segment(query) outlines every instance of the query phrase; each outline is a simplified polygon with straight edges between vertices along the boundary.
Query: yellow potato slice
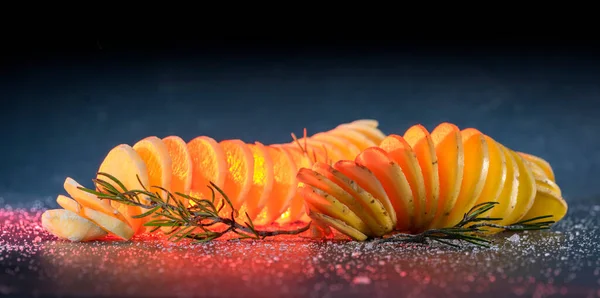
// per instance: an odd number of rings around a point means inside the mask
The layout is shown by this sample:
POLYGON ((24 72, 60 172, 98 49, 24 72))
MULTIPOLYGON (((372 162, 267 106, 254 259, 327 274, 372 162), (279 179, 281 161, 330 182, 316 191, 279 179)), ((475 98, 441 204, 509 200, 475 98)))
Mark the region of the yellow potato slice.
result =
POLYGON ((319 223, 320 221, 322 225, 330 226, 339 232, 353 239, 353 240, 362 241, 366 240, 368 237, 364 234, 341 221, 320 213, 310 213, 309 216, 319 223))
MULTIPOLYGON (((386 234, 393 229, 390 218, 389 223, 385 223, 385 218, 376 218, 372 210, 380 205, 372 196, 359 186, 354 184, 350 179, 339 176, 335 176, 330 172, 326 176, 313 170, 304 168, 299 170, 297 177, 300 182, 310 186, 314 189, 320 191, 320 194, 326 193, 334 197, 353 212, 368 226, 370 231, 368 235, 373 236, 386 234)), ((384 206, 380 206, 384 211, 384 206)))
MULTIPOLYGON (((568 206, 562 197, 555 192, 550 189, 546 188, 542 186, 538 188, 534 202, 532 206, 529 210, 526 215, 521 218, 521 221, 527 220, 541 216, 552 215, 552 218, 546 218, 538 221, 545 221, 552 220, 556 222, 560 221, 566 215, 568 210, 568 206)), ((533 223, 537 221, 533 221, 533 223)))
MULTIPOLYGON (((192 161, 192 184, 190 194, 192 197, 200 199, 212 199, 212 192, 209 188, 211 182, 223 189, 226 178, 229 174, 227 162, 225 154, 221 146, 212 138, 205 136, 199 136, 190 141, 187 145, 192 161)), ((221 197, 219 193, 215 190, 216 205, 219 206, 221 197)))
MULTIPOLYGON (((110 174, 119 180, 124 185, 127 190, 142 190, 144 187, 149 188, 149 179, 146 165, 143 160, 133 148, 126 144, 122 144, 115 147, 110 151, 101 164, 98 171, 110 174)), ((142 214, 142 210, 140 207, 123 204, 113 200, 110 204, 120 212, 127 220, 134 232, 138 232, 144 221, 143 219, 131 217, 142 214)), ((119 191, 124 191, 120 186, 107 177, 99 175, 97 178, 105 181, 109 183, 119 191)), ((97 186, 101 192, 105 191, 101 186, 97 186)), ((146 199, 146 196, 141 196, 140 201, 146 199)))
POLYGON ((335 146, 327 142, 318 139, 308 138, 307 141, 308 146, 316 149, 317 148, 324 151, 325 157, 322 162, 331 163, 344 158, 343 152, 335 146))
POLYGON ((474 206, 484 187, 489 168, 489 154, 486 140, 483 134, 477 130, 472 128, 461 130, 461 138, 463 143, 464 155, 464 162, 463 177, 458 197, 454 206, 450 212, 450 215, 444 220, 442 225, 446 227, 450 227, 455 225, 461 221, 464 215, 474 206))
POLYGON ((414 215, 415 209, 414 200, 411 188, 400 166, 392 160, 384 150, 378 147, 372 147, 365 150, 357 156, 355 162, 359 165, 368 168, 377 178, 385 190, 395 210, 397 218, 396 228, 402 231, 409 231, 415 227, 414 215))
POLYGON ((380 202, 384 207, 388 213, 394 227, 397 225, 397 216, 393 206, 381 183, 373 173, 366 167, 357 165, 354 161, 344 160, 336 162, 333 166, 333 168, 356 183, 380 202))
POLYGON ((231 201, 235 209, 239 210, 240 207, 247 198, 247 195, 252 185, 254 170, 254 159, 251 149, 242 141, 238 139, 233 140, 227 140, 220 142, 220 144, 225 154, 228 167, 228 174, 226 177, 223 189, 231 201))
POLYGON ((511 224, 519 221, 529 210, 533 205, 536 194, 536 186, 533 174, 529 168, 525 164, 525 160, 518 154, 513 151, 510 151, 514 158, 519 170, 518 181, 519 179, 518 188, 517 199, 515 207, 511 214, 506 218, 506 223, 511 224))
POLYGON ((55 236, 59 238, 75 242, 82 242, 96 240, 106 236, 108 234, 95 224, 71 211, 63 209, 55 209, 53 210, 47 210, 42 214, 41 219, 42 227, 55 236))
POLYGON ((192 182, 192 176, 193 166, 191 156, 188 150, 187 145, 184 140, 177 136, 169 136, 162 139, 163 143, 166 145, 171 161, 172 166, 171 173, 171 184, 169 189, 173 194, 184 206, 190 205, 187 199, 175 194, 180 193, 187 195, 190 193, 192 182))
POLYGON ((411 146, 417 157, 423 178, 426 194, 425 209, 427 212, 424 217, 423 222, 423 226, 428 226, 433 220, 437 210, 439 195, 439 182, 438 161, 435 149, 435 146, 428 131, 421 125, 414 125, 407 130, 404 135, 404 140, 411 146))
POLYGON ((516 152, 519 154, 524 158, 529 161, 534 163, 541 167, 546 174, 548 178, 555 182, 555 176, 552 168, 550 164, 545 160, 540 157, 530 154, 522 152, 516 152))
POLYGON ((454 207, 459 194, 463 176, 464 168, 464 153, 461 135, 458 127, 450 123, 441 123, 431 132, 431 137, 435 147, 438 160, 440 188, 437 210, 434 219, 428 228, 440 228, 454 207))
MULTIPOLYGON (((489 158, 489 169, 487 173, 487 177, 485 179, 485 184, 475 204, 476 205, 488 202, 497 202, 504 188, 503 188, 506 182, 507 176, 507 162, 503 151, 495 141, 486 135, 484 137, 488 148, 489 158)), ((482 217, 491 215, 491 210, 481 214, 482 217)), ((499 207, 497 205, 493 210, 499 207)))
POLYGON ((351 123, 347 124, 342 124, 337 127, 340 128, 348 128, 356 131, 363 135, 374 143, 375 145, 379 145, 383 140, 386 136, 378 129, 374 127, 367 125, 359 123, 351 123))
POLYGON ((72 199, 62 195, 57 196, 57 203, 65 209, 75 213, 84 218, 89 220, 105 231, 115 235, 125 240, 128 240, 132 238, 135 232, 128 223, 111 216, 86 207, 82 206, 72 199))
POLYGON ((353 160, 361 151, 357 146, 346 139, 342 137, 325 133, 319 133, 310 137, 316 140, 320 140, 328 143, 334 146, 341 151, 342 156, 343 157, 339 159, 346 159, 353 160))
POLYGON ((252 183, 245 202, 240 210, 240 216, 243 216, 246 211, 249 217, 254 221, 266 204, 272 190, 274 182, 274 169, 273 162, 267 150, 263 144, 259 142, 255 142, 255 144, 250 144, 248 145, 253 155, 254 163, 254 167, 252 183))
POLYGON ((360 119, 350 122, 353 124, 362 124, 373 127, 377 128, 379 126, 379 122, 377 120, 371 119, 360 119))
POLYGON ((117 218, 118 219, 127 222, 127 219, 116 209, 111 206, 108 200, 101 200, 96 196, 78 188, 83 186, 81 185, 73 179, 67 176, 64 183, 64 188, 71 197, 81 205, 88 208, 98 211, 117 218))
POLYGON ((321 213, 341 221, 364 234, 370 233, 370 229, 368 227, 356 214, 330 194, 326 193, 323 196, 318 193, 310 186, 301 184, 298 188, 298 192, 302 195, 309 207, 314 212, 321 213))
POLYGON ((545 171, 538 165, 530 161, 526 160, 525 161, 526 165, 530 168, 534 176, 535 181, 536 185, 536 188, 539 188, 539 186, 543 186, 551 189, 557 193, 561 196, 562 196, 562 192, 560 188, 557 184, 547 177, 547 175, 545 171))
MULTIPOLYGON (((502 191, 498 199, 498 204, 491 211, 491 218, 500 218, 503 220, 495 221, 494 223, 506 226, 508 217, 513 211, 517 202, 519 183, 518 177, 519 173, 519 169, 514 157, 510 153, 503 145, 497 143, 499 147, 504 155, 506 162, 507 173, 505 183, 502 188, 502 191)), ((490 231, 500 231, 495 229, 490 229, 490 231)))
POLYGON ((427 215, 426 202, 426 193, 423 175, 416 155, 409 144, 399 135, 392 134, 388 136, 380 143, 379 147, 386 151, 392 160, 400 166, 412 190, 412 197, 414 198, 415 214, 415 221, 414 230, 417 231, 424 227, 424 222, 427 215))
POLYGON ((372 147, 378 145, 374 142, 368 138, 364 135, 352 129, 345 127, 338 127, 334 129, 324 133, 328 134, 341 137, 347 140, 356 146, 362 151, 367 148, 372 147))

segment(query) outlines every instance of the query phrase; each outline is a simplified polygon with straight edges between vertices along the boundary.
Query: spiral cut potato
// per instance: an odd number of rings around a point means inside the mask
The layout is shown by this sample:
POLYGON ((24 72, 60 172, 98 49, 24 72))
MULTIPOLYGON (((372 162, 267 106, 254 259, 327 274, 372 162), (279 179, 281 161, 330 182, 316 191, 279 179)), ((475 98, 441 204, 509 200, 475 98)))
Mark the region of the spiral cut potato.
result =
MULTIPOLYGON (((129 190, 146 188, 166 198, 166 192, 150 186, 159 186, 174 194, 181 193, 199 198, 211 198, 213 192, 207 187, 211 181, 226 193, 242 217, 246 212, 256 225, 283 224, 298 221, 309 222, 310 218, 305 213, 304 200, 298 191, 297 173, 301 167, 311 167, 314 162, 324 163, 353 158, 365 149, 379 145, 385 136, 378 128, 378 122, 374 120, 359 120, 342 124, 331 130, 295 140, 290 143, 265 145, 259 142, 248 144, 240 140, 224 140, 219 142, 207 136, 198 136, 187 143, 177 136, 170 136, 162 139, 153 136, 141 140, 132 146, 122 144, 114 147, 107 155, 97 171, 113 175, 129 190)), ((42 220, 47 230, 58 237, 75 241, 87 241, 104 237, 107 233, 126 240, 137 234, 149 231, 144 225, 151 217, 134 218, 147 211, 139 207, 101 199, 80 189, 80 184, 68 177, 63 185, 69 196, 59 195, 56 202, 65 209, 48 210, 42 220)), ((113 181, 106 181, 119 190, 124 190, 113 181)), ((187 199, 176 196, 184 205, 189 206, 187 199)), ((227 216, 231 210, 223 209, 223 214, 227 216)), ((103 187, 96 185, 98 191, 104 191, 103 187)), ((99 175, 98 179, 107 180, 99 175)))
MULTIPOLYGON (((362 240, 385 235, 395 230, 407 233, 417 233, 427 229, 449 227, 456 225, 470 209, 478 203, 491 202, 499 203, 485 215, 494 218, 503 218, 495 224, 507 225, 544 215, 552 215, 555 222, 561 220, 567 212, 567 205, 556 182, 551 166, 543 159, 529 154, 513 151, 475 129, 469 128, 461 130, 451 123, 442 123, 430 133, 421 125, 416 125, 408 129, 403 136, 390 134, 377 145, 365 149, 350 160, 340 160, 331 165, 321 162, 300 169, 297 175, 299 182, 298 191, 305 200, 308 216, 323 227, 331 227, 355 240, 362 240)), ((494 228, 490 233, 500 231, 494 228)))

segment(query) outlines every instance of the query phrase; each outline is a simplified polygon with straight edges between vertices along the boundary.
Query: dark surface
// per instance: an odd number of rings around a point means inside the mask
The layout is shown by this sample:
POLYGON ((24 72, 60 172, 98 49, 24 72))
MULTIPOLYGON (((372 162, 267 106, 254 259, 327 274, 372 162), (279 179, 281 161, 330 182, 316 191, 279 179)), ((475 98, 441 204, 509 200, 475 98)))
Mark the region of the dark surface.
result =
POLYGON ((600 297, 600 232, 600 201, 584 201, 571 205, 568 216, 550 231, 498 235, 491 249, 466 247, 458 249, 448 247, 347 242, 318 242, 298 238, 240 242, 216 241, 208 244, 192 245, 182 242, 173 244, 157 238, 139 237, 130 242, 113 242, 73 243, 66 241, 56 241, 37 224, 39 214, 0 210, 0 294, 17 297, 275 297, 600 297))

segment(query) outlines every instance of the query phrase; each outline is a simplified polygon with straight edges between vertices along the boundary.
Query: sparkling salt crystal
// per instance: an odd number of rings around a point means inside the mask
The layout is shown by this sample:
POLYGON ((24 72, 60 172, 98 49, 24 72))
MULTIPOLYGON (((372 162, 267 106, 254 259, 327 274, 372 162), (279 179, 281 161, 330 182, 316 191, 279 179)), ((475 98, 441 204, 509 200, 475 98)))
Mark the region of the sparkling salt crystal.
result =
POLYGON ((514 243, 516 243, 520 242, 520 236, 518 234, 514 234, 506 240, 510 241, 514 243))
POLYGON ((369 277, 365 276, 358 276, 354 278, 352 282, 353 284, 357 284, 366 285, 371 283, 371 279, 369 277))

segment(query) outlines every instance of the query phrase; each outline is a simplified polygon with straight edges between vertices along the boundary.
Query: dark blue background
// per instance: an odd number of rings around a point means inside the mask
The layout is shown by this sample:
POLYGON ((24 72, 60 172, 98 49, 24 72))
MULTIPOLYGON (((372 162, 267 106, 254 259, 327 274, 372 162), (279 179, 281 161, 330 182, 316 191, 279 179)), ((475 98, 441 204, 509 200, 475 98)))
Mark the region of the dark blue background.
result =
POLYGON ((84 46, 84 51, 16 52, 4 59, 0 78, 1 112, 0 196, 8 203, 13 203, 45 199, 50 202, 63 191, 62 184, 67 175, 88 186, 107 151, 121 143, 133 144, 146 136, 179 135, 187 141, 199 135, 207 135, 217 139, 239 138, 247 142, 279 143, 291 141, 290 132, 301 134, 304 127, 311 133, 330 129, 341 123, 363 118, 379 119, 383 133, 402 133, 412 124, 420 123, 431 129, 441 122, 450 121, 461 127, 475 127, 511 148, 541 156, 551 162, 567 201, 600 194, 600 143, 598 139, 600 91, 600 59, 588 48, 463 46, 377 47, 338 46, 325 48, 294 45, 250 47, 246 45, 180 47, 176 50, 150 52, 143 47, 122 48, 99 41, 84 46))

